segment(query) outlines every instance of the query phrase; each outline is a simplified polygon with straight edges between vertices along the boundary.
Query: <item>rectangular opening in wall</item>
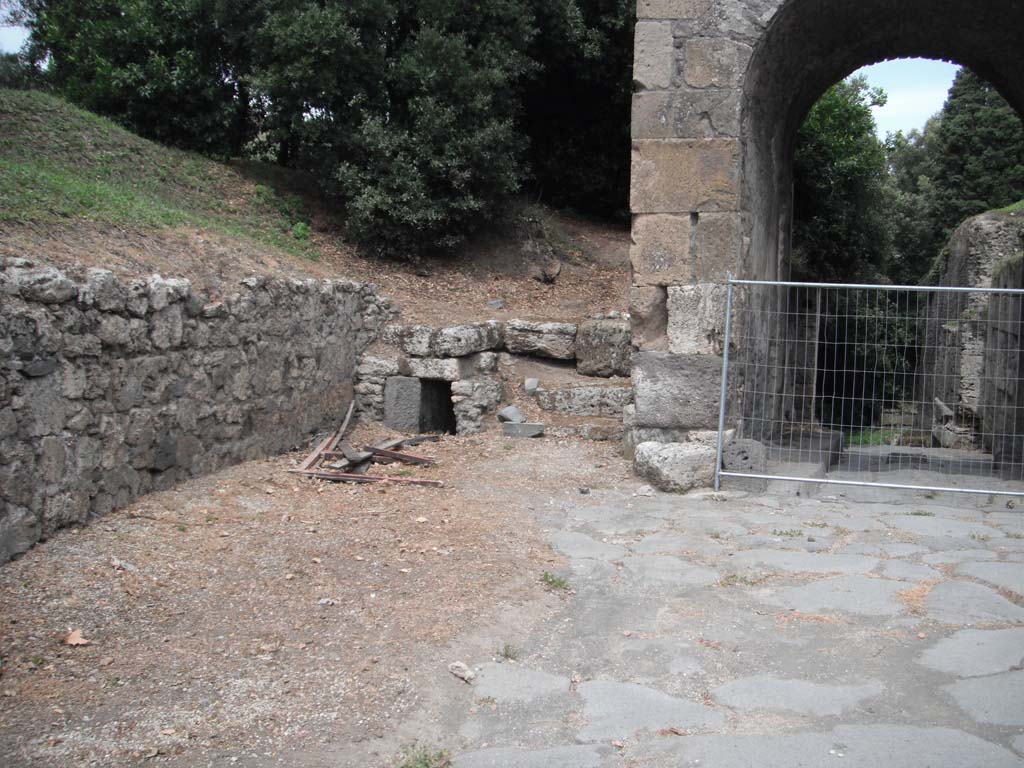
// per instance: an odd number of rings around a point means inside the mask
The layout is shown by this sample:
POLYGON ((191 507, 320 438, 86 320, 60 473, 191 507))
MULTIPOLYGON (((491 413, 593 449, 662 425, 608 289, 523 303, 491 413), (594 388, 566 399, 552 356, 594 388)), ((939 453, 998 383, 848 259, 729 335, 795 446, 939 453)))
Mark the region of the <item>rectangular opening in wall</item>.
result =
POLYGON ((421 379, 420 428, 420 433, 437 433, 456 434, 456 421, 452 399, 451 385, 448 381, 421 379))

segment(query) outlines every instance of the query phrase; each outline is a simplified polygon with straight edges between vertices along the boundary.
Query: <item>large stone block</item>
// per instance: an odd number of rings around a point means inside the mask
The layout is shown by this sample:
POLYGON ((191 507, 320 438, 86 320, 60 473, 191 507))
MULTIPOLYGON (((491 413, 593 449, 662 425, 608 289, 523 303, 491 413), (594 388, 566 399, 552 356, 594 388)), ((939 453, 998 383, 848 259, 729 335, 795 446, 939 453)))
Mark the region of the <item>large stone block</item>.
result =
POLYGON ((630 288, 629 306, 631 325, 631 341, 634 348, 642 350, 667 350, 667 291, 665 287, 657 286, 634 286, 630 288))
POLYGON ((740 147, 737 139, 663 139, 659 140, 637 140, 633 142, 631 177, 631 210, 635 213, 670 213, 738 210, 739 203, 740 147))
POLYGON ((502 345, 502 325, 495 320, 483 323, 469 324, 438 329, 431 344, 431 355, 439 357, 459 357, 495 349, 502 345))
POLYGON ((644 214, 633 217, 630 254, 634 284, 639 286, 666 285, 690 281, 690 267, 691 215, 644 214))
POLYGON ((632 375, 636 409, 636 423, 638 427, 708 429, 717 428, 720 393, 721 359, 706 355, 679 355, 661 352, 641 352, 634 355, 632 375))
POLYGON ((742 75, 748 64, 752 51, 750 46, 724 38, 708 37, 696 37, 686 41, 684 48, 683 78, 688 85, 698 88, 729 88, 738 86, 742 75))
POLYGON ((674 70, 675 54, 671 22, 638 21, 635 28, 635 45, 633 78, 642 88, 649 89, 667 88, 671 86, 674 70))
POLYGON ((515 354, 534 355, 558 359, 575 359, 577 326, 573 324, 550 322, 534 322, 519 320, 511 320, 506 324, 505 341, 508 352, 515 354))
POLYGON ((743 233, 742 215, 736 211, 723 213, 701 213, 698 218, 695 236, 695 245, 690 255, 691 272, 694 279, 705 282, 725 280, 728 272, 736 272, 742 261, 743 233))
POLYGON ((738 137, 740 132, 740 115, 741 91, 737 89, 694 89, 687 88, 665 91, 646 91, 633 94, 631 133, 633 139, 708 138, 738 137))
POLYGON ((471 375, 472 367, 472 362, 456 358, 441 358, 411 357, 403 361, 401 367, 402 374, 424 379, 448 381, 456 381, 471 375))
POLYGON ((671 492, 685 492, 697 487, 707 487, 713 484, 716 456, 716 449, 699 442, 669 443, 644 442, 636 446, 634 462, 634 468, 639 475, 661 490, 671 492))
POLYGON ((596 319, 584 321, 580 324, 577 336, 576 356, 578 373, 589 376, 608 377, 619 375, 629 376, 632 349, 631 342, 630 321, 623 319, 596 319))
POLYGON ((637 7, 637 19, 668 19, 672 20, 697 18, 707 13, 711 7, 711 0, 638 0, 637 7))
POLYGON ((419 432, 421 416, 422 385, 419 379, 414 377, 395 376, 387 379, 385 384, 384 403, 384 422, 386 426, 397 431, 410 434, 419 432))
POLYGON ((693 285, 672 286, 667 289, 669 351, 678 354, 695 354, 718 355, 722 353, 724 341, 725 311, 727 289, 725 285, 716 283, 701 283, 693 285))

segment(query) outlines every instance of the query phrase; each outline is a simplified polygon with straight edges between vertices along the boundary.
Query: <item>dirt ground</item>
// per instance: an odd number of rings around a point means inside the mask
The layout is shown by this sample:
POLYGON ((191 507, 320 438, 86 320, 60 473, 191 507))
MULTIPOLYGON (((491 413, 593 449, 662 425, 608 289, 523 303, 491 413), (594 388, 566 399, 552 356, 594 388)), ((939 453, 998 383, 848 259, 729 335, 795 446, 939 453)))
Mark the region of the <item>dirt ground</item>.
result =
MULTIPOLYGON (((631 476, 613 444, 558 440, 516 440, 495 434, 448 438, 416 449, 438 459, 438 466, 381 471, 445 481, 445 488, 330 484, 298 478, 285 471, 303 459, 302 453, 248 463, 147 497, 82 529, 65 530, 0 570, 0 765, 15 766, 164 764, 180 766, 221 765, 331 744, 373 739, 416 706, 422 695, 423 671, 451 661, 440 652, 447 640, 514 605, 542 615, 558 606, 559 597, 546 593, 538 577, 562 564, 537 531, 528 512, 556 496, 580 494, 579 485, 611 486, 631 476), (68 635, 76 629, 88 644, 68 645, 68 635)), ((385 435, 379 427, 358 427, 353 440, 370 443, 385 435)))
POLYGON ((562 257, 562 272, 551 285, 534 278, 538 262, 523 250, 527 241, 503 234, 482 235, 457 255, 417 262, 384 261, 362 254, 329 231, 314 229, 313 240, 320 255, 317 260, 301 259, 241 240, 186 228, 140 231, 78 221, 65 227, 12 224, 0 225, 0 256, 28 258, 37 263, 55 266, 80 277, 88 267, 108 268, 127 280, 155 273, 168 277, 185 277, 215 297, 237 290, 239 279, 252 274, 299 278, 342 278, 374 283, 402 312, 403 323, 450 324, 488 319, 547 319, 573 321, 592 313, 627 310, 629 281, 629 231, 549 211, 562 257), (505 304, 500 310, 487 305, 496 299, 505 304))

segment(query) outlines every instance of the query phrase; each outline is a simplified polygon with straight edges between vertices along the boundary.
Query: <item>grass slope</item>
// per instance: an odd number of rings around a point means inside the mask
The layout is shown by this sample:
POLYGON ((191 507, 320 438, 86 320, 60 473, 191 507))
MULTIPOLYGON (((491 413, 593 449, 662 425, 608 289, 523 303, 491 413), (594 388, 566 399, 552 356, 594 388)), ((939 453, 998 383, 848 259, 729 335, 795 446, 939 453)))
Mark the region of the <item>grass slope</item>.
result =
POLYGON ((72 223, 77 220, 140 229, 191 226, 236 238, 246 239, 298 256, 316 259, 317 252, 309 242, 308 217, 300 197, 286 192, 290 180, 281 169, 257 163, 221 163, 194 153, 171 149, 136 136, 111 121, 75 107, 61 99, 44 93, 0 89, 0 223, 72 223))

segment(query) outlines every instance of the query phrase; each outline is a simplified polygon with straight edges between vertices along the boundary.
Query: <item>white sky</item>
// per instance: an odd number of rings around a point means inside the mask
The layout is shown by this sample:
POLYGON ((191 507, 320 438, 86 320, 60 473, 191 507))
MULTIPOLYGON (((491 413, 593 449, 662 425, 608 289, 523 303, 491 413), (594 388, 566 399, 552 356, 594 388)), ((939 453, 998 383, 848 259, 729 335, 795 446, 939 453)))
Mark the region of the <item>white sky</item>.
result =
POLYGON ((24 28, 13 26, 0 26, 0 52, 15 52, 19 50, 27 37, 27 32, 24 28))

